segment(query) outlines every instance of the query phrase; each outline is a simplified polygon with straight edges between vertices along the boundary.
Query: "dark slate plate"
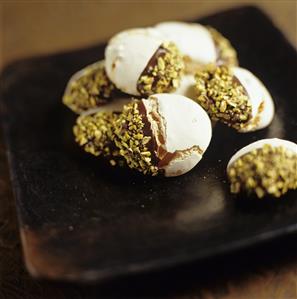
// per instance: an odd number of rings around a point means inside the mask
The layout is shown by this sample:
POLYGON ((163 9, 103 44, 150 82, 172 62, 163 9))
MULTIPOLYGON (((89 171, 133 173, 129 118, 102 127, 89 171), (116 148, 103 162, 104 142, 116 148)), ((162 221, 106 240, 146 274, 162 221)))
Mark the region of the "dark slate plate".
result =
POLYGON ((65 85, 71 74, 88 64, 102 58, 104 45, 78 51, 20 61, 6 68, 1 79, 2 122, 7 144, 7 149, 18 212, 25 259, 29 272, 36 277, 80 281, 92 281, 134 272, 160 268, 209 257, 297 231, 297 209, 296 192, 290 192, 281 199, 250 200, 243 198, 231 198, 226 180, 225 168, 230 156, 241 147, 255 140, 268 137, 278 137, 297 141, 297 91, 296 86, 297 56, 294 49, 263 13, 251 6, 225 12, 199 20, 203 23, 212 25, 229 38, 238 51, 241 65, 249 69, 262 79, 271 92, 276 103, 277 113, 270 127, 255 133, 239 134, 219 124, 215 129, 210 147, 201 163, 191 172, 181 177, 168 179, 144 177, 126 170, 112 169, 94 158, 85 154, 74 144, 71 129, 76 117, 60 103, 65 85))

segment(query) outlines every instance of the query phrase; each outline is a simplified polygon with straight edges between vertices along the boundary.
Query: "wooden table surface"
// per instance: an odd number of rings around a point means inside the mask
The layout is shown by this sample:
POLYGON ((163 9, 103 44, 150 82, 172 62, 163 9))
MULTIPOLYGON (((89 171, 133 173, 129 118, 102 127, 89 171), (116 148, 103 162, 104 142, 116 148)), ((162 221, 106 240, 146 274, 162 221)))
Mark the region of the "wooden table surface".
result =
MULTIPOLYGON (((81 286, 32 280, 28 275, 23 264, 15 210, 2 135, 0 129, 0 299, 30 298, 68 298, 72 299, 89 298, 146 298, 209 299, 297 299, 297 235, 281 239, 239 252, 200 263, 191 264, 165 271, 124 278, 94 286, 81 286)), ((58 2, 50 1, 6 1, 0 2, 0 68, 17 59, 38 54, 43 54, 86 46, 107 38, 114 33, 124 28, 147 25, 166 19, 190 19, 239 4, 253 3, 262 7, 285 33, 292 43, 296 43, 296 1, 233 1, 147 2, 143 3, 118 1, 108 2, 98 2, 62 1, 58 2)))

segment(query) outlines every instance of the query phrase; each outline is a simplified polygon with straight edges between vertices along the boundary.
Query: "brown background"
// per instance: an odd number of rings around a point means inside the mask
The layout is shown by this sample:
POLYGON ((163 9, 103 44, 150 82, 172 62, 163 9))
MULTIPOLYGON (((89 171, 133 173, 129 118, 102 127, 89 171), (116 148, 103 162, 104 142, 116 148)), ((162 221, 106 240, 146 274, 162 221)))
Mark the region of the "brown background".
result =
POLYGON ((118 31, 129 27, 150 25, 162 20, 185 19, 195 18, 232 7, 247 4, 254 4, 265 10, 293 43, 297 44, 296 29, 296 8, 297 2, 293 0, 287 1, 245 1, 241 0, 219 1, 210 0, 206 1, 54 1, 0 1, 0 13, 2 8, 1 26, 2 24, 1 35, 2 65, 22 57, 87 46, 105 40, 118 31))
MULTIPOLYGON (((296 237, 270 243, 263 246, 214 261, 207 261, 202 265, 195 266, 178 269, 169 274, 168 272, 146 277, 129 279, 94 287, 79 288, 75 286, 58 285, 45 282, 35 282, 28 276, 23 267, 15 214, 15 209, 8 176, 8 171, 3 142, 0 129, 0 298, 72 298, 110 298, 110 296, 125 298, 145 296, 152 298, 235 299, 297 299, 297 272, 296 237), (179 291, 170 286, 170 278, 180 278, 182 283, 179 291)), ((25 57, 87 46, 105 40, 116 32, 128 27, 149 25, 162 20, 179 19, 189 19, 212 13, 218 10, 246 4, 254 4, 265 10, 293 44, 297 44, 296 27, 297 1, 156 1, 152 2, 118 1, 0 1, 0 68, 13 61, 25 57)))

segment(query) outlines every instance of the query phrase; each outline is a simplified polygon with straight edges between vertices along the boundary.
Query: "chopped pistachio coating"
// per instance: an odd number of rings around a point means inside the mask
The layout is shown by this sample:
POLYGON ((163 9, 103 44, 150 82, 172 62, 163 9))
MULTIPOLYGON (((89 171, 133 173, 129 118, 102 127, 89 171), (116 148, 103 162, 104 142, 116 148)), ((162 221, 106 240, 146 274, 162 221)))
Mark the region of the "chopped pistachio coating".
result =
POLYGON ((144 123, 142 119, 143 116, 139 113, 137 101, 134 101, 124 106, 122 113, 117 114, 110 112, 98 112, 94 114, 82 115, 78 118, 73 130, 75 136, 75 140, 79 145, 83 147, 85 151, 96 156, 103 156, 107 158, 112 166, 117 164, 123 166, 124 164, 145 174, 158 175, 158 168, 152 164, 152 154, 147 146, 152 137, 144 135, 144 123))
POLYGON ((101 112, 96 112, 98 113, 87 115, 83 115, 78 118, 73 130, 75 136, 75 140, 79 145, 83 147, 85 151, 92 154, 96 156, 102 155, 107 157, 118 156, 118 153, 113 145, 113 132, 114 122, 117 115, 113 113, 101 112))
POLYGON ((227 39, 223 36, 215 29, 211 27, 207 27, 213 39, 218 53, 218 57, 217 62, 219 64, 224 64, 230 66, 237 66, 238 64, 237 54, 235 50, 232 46, 228 39, 227 39))
POLYGON ((288 150, 281 146, 275 147, 266 144, 262 148, 256 149, 244 155, 235 161, 227 170, 229 179, 231 183, 231 193, 238 193, 244 190, 251 194, 253 192, 260 198, 266 195, 277 197, 279 197, 284 194, 290 189, 297 189, 297 154, 292 151, 288 150))
POLYGON ((179 88, 180 79, 184 69, 184 64, 182 56, 177 47, 173 43, 169 42, 170 43, 163 43, 160 47, 155 54, 156 57, 153 56, 147 67, 142 74, 138 80, 137 84, 137 88, 139 92, 143 95, 149 95, 157 93, 163 93, 175 91, 178 86, 179 88))
POLYGON ((218 66, 210 65, 204 70, 198 71, 195 76, 196 83, 195 87, 197 92, 197 101, 207 112, 210 116, 212 120, 219 120, 228 125, 236 129, 241 129, 247 124, 251 117, 252 108, 247 94, 244 88, 234 76, 230 68, 226 66, 218 66))
POLYGON ((144 135, 144 127, 143 116, 140 114, 137 101, 132 101, 132 102, 124 106, 123 111, 115 122, 115 136, 114 140, 115 144, 119 150, 120 155, 124 157, 128 166, 133 169, 136 169, 144 174, 157 175, 158 173, 158 168, 152 164, 152 153, 148 148, 148 144, 152 137, 144 135))
POLYGON ((95 108, 104 104, 112 97, 116 89, 114 84, 108 78, 104 67, 104 63, 100 62, 91 65, 82 70, 80 75, 69 82, 65 93, 63 97, 63 103, 75 112, 80 113, 89 109, 95 108))

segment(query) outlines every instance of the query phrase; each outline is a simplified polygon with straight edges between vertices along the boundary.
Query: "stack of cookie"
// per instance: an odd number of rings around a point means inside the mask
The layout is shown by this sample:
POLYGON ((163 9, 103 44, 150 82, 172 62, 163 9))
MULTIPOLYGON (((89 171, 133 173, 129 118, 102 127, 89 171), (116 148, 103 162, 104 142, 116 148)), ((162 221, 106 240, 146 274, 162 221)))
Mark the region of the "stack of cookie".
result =
MULTIPOLYGON (((64 104, 80 115, 74 127, 75 140, 86 152, 109 159, 111 165, 126 166, 147 175, 178 176, 190 171, 201 159, 211 140, 213 127, 218 121, 240 132, 250 132, 267 127, 272 121, 274 114, 274 103, 268 91, 259 79, 249 71, 238 66, 237 54, 229 41, 213 28, 197 24, 177 22, 164 22, 153 27, 132 29, 121 32, 110 39, 105 50, 105 59, 88 66, 72 76, 67 85, 63 99, 64 104)), ((297 145, 279 140, 277 142, 269 140, 257 143, 256 150, 251 146, 233 157, 228 165, 227 171, 231 184, 231 192, 236 193, 243 191, 254 193, 259 197, 270 195, 278 197, 290 189, 297 188, 296 167, 297 145)))

